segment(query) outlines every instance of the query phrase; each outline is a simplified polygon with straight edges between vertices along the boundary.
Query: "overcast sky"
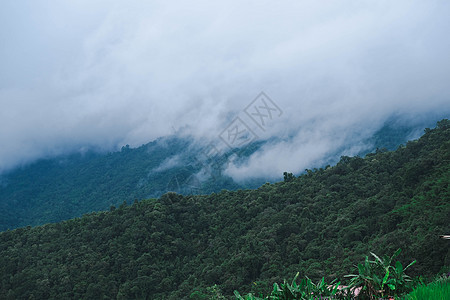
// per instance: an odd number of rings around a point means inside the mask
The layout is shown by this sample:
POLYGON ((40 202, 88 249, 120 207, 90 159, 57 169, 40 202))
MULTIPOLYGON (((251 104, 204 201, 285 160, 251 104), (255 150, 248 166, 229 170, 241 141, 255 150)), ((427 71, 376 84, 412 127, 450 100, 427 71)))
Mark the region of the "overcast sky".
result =
POLYGON ((372 133, 392 114, 403 115, 412 120, 425 113, 450 112, 450 1, 245 1, 77 1, 5 0, 0 5, 0 171, 46 156, 91 147, 113 150, 125 145, 138 146, 161 136, 180 132, 219 141, 219 135, 234 117, 250 122, 243 110, 263 90, 283 112, 281 116, 272 120, 264 130, 250 125, 260 139, 275 136, 284 141, 266 146, 242 166, 231 165, 227 172, 238 180, 253 175, 274 176, 286 171, 298 172, 312 166, 343 144, 356 145, 348 151, 357 153, 359 139, 372 133))

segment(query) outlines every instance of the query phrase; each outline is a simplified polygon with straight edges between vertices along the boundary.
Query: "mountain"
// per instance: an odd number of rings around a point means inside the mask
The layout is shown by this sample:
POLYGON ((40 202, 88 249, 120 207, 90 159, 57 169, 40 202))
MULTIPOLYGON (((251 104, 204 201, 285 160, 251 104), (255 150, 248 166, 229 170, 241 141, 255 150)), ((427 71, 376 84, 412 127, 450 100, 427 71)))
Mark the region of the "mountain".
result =
MULTIPOLYGON (((243 188, 229 178, 219 174, 220 170, 210 170, 216 175, 200 182, 196 175, 201 172, 203 166, 195 161, 201 154, 201 148, 195 145, 188 139, 173 137, 165 137, 134 149, 126 146, 119 152, 102 154, 91 151, 48 159, 43 159, 33 164, 14 171, 2 177, 0 188, 0 231, 28 225, 37 225, 69 219, 90 212, 108 209, 112 206, 118 206, 124 201, 131 203, 135 200, 160 196, 168 191, 172 191, 188 194, 208 193, 222 189, 243 188)), ((243 155, 249 155, 259 145, 254 143, 253 147, 249 147, 243 155)))
MULTIPOLYGON (((195 194, 206 194, 223 190, 235 190, 241 188, 256 188, 269 180, 265 178, 255 178, 239 184, 221 173, 223 164, 232 153, 237 154, 243 160, 256 151, 266 142, 256 142, 242 151, 236 149, 217 158, 219 165, 205 158, 204 148, 192 139, 173 136, 158 139, 135 149, 125 146, 120 152, 102 153, 90 151, 40 160, 34 163, 14 170, 0 177, 0 231, 29 225, 33 226, 70 219, 94 211, 107 210, 112 206, 118 206, 124 201, 131 203, 136 199, 159 197, 170 190, 184 195, 195 194)), ((362 155, 381 147, 393 149, 410 139, 418 128, 428 123, 426 121, 402 123, 396 118, 392 118, 371 137, 364 141, 367 150, 360 153, 362 155)), ((335 153, 328 158, 326 164, 335 164, 346 149, 337 149, 335 153)))
POLYGON ((398 248, 403 248, 401 261, 419 261, 411 269, 412 273, 430 276, 450 267, 450 254, 447 241, 440 239, 438 235, 450 232, 450 120, 441 120, 435 129, 427 129, 421 138, 410 142, 394 151, 381 150, 367 154, 364 158, 343 156, 336 165, 307 171, 299 177, 286 173, 282 182, 267 183, 255 190, 222 191, 208 195, 182 195, 170 192, 157 199, 136 201, 130 207, 125 203, 107 212, 90 213, 82 217, 54 224, 10 230, 0 233, 0 299, 64 299, 69 298, 100 299, 206 299, 206 288, 213 286, 231 299, 232 291, 266 290, 274 282, 293 277, 297 271, 315 280, 321 277, 341 278, 371 250, 379 255, 391 254, 398 248))

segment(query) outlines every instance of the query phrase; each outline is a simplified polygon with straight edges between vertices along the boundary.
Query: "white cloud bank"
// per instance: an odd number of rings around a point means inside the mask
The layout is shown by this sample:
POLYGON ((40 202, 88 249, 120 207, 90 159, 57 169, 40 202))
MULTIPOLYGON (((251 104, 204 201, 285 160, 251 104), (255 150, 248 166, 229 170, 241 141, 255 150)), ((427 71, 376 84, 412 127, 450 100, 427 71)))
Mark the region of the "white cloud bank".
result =
POLYGON ((450 40, 447 36, 450 29, 450 3, 446 1, 355 1, 334 2, 296 1, 123 1, 12 1, 1 3, 0 16, 0 172, 37 158, 78 149, 87 145, 107 149, 115 149, 125 144, 136 146, 183 128, 184 132, 200 137, 216 138, 231 118, 240 114, 245 106, 263 89, 285 112, 261 136, 293 137, 289 141, 269 145, 251 157, 246 166, 230 166, 227 172, 237 179, 253 176, 279 176, 284 171, 298 172, 323 158, 327 153, 376 129, 380 123, 393 113, 413 117, 425 112, 450 111, 450 40))

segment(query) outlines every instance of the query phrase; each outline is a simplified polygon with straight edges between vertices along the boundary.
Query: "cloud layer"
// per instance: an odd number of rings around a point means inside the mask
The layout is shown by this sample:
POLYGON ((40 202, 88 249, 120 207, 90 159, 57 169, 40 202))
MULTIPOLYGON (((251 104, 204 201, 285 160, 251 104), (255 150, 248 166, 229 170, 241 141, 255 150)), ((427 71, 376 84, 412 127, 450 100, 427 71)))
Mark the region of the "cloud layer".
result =
POLYGON ((74 3, 47 1, 8 1, 0 12, 0 171, 46 156, 72 151, 88 146, 103 149, 116 149, 125 144, 137 146, 159 137, 177 132, 215 140, 233 118, 243 114, 243 110, 260 91, 265 91, 283 111, 282 117, 273 121, 265 132, 257 131, 260 138, 276 137, 282 142, 267 144, 261 152, 255 153, 245 165, 231 165, 227 172, 237 180, 256 175, 271 177, 280 175, 284 171, 298 172, 318 161, 337 148, 354 142, 375 130, 387 118, 394 113, 412 118, 421 114, 438 111, 450 112, 450 41, 447 37, 450 27, 450 3, 443 1, 352 1, 321 3, 310 1, 249 1, 245 3, 234 1, 213 2, 127 1, 78 1, 74 3))

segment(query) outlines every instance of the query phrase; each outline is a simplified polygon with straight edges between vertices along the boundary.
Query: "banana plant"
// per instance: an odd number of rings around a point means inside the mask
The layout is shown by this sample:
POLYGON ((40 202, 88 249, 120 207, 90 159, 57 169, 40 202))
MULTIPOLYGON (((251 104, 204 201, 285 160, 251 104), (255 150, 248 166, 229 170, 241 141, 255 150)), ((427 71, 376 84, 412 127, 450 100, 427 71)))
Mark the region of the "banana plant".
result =
POLYGON ((400 248, 391 256, 385 256, 381 258, 372 252, 371 255, 375 260, 371 260, 366 256, 364 262, 357 265, 357 269, 358 273, 344 276, 351 278, 349 285, 343 290, 339 290, 340 282, 333 281, 327 285, 324 278, 316 284, 311 279, 306 276, 297 284, 298 272, 290 284, 285 281, 281 284, 275 283, 271 292, 268 296, 262 298, 249 294, 243 298, 236 290, 235 295, 238 300, 306 300, 315 299, 346 298, 352 298, 358 288, 358 299, 375 299, 384 298, 387 296, 399 296, 412 290, 413 286, 412 279, 404 272, 417 262, 415 260, 405 267, 398 261, 393 264, 397 256, 402 252, 400 248))
POLYGON ((302 279, 298 285, 297 282, 299 273, 297 273, 291 283, 284 281, 282 284, 274 283, 272 292, 264 298, 257 297, 249 293, 244 299, 237 291, 233 292, 238 300, 301 300, 322 299, 336 295, 340 282, 333 281, 329 284, 326 284, 324 278, 316 284, 308 277, 302 279))
POLYGON ((408 268, 416 263, 416 259, 403 269, 403 265, 397 260, 394 266, 392 263, 397 256, 401 253, 401 249, 399 249, 390 257, 385 255, 382 259, 371 251, 371 255, 376 259, 372 261, 366 256, 364 264, 358 264, 358 274, 345 276, 351 278, 348 288, 353 291, 357 288, 361 288, 361 296, 365 296, 370 299, 375 299, 380 296, 383 297, 389 295, 399 295, 404 292, 412 289, 412 279, 404 273, 408 268))
POLYGON ((397 256, 401 253, 401 249, 398 249, 390 258, 386 256, 382 259, 373 253, 371 253, 376 259, 377 266, 383 269, 385 274, 382 284, 381 289, 384 293, 385 289, 385 286, 387 286, 387 291, 392 293, 397 294, 404 291, 412 280, 405 272, 408 268, 416 263, 416 259, 404 268, 400 261, 396 261, 395 266, 391 264, 397 256))
POLYGON ((351 278, 350 282, 347 289, 353 293, 356 289, 361 288, 359 295, 368 297, 370 299, 375 299, 375 295, 377 295, 378 291, 381 287, 382 281, 375 270, 373 266, 374 262, 369 260, 368 256, 366 256, 364 262, 357 265, 358 274, 354 274, 346 275, 344 276, 351 278))

